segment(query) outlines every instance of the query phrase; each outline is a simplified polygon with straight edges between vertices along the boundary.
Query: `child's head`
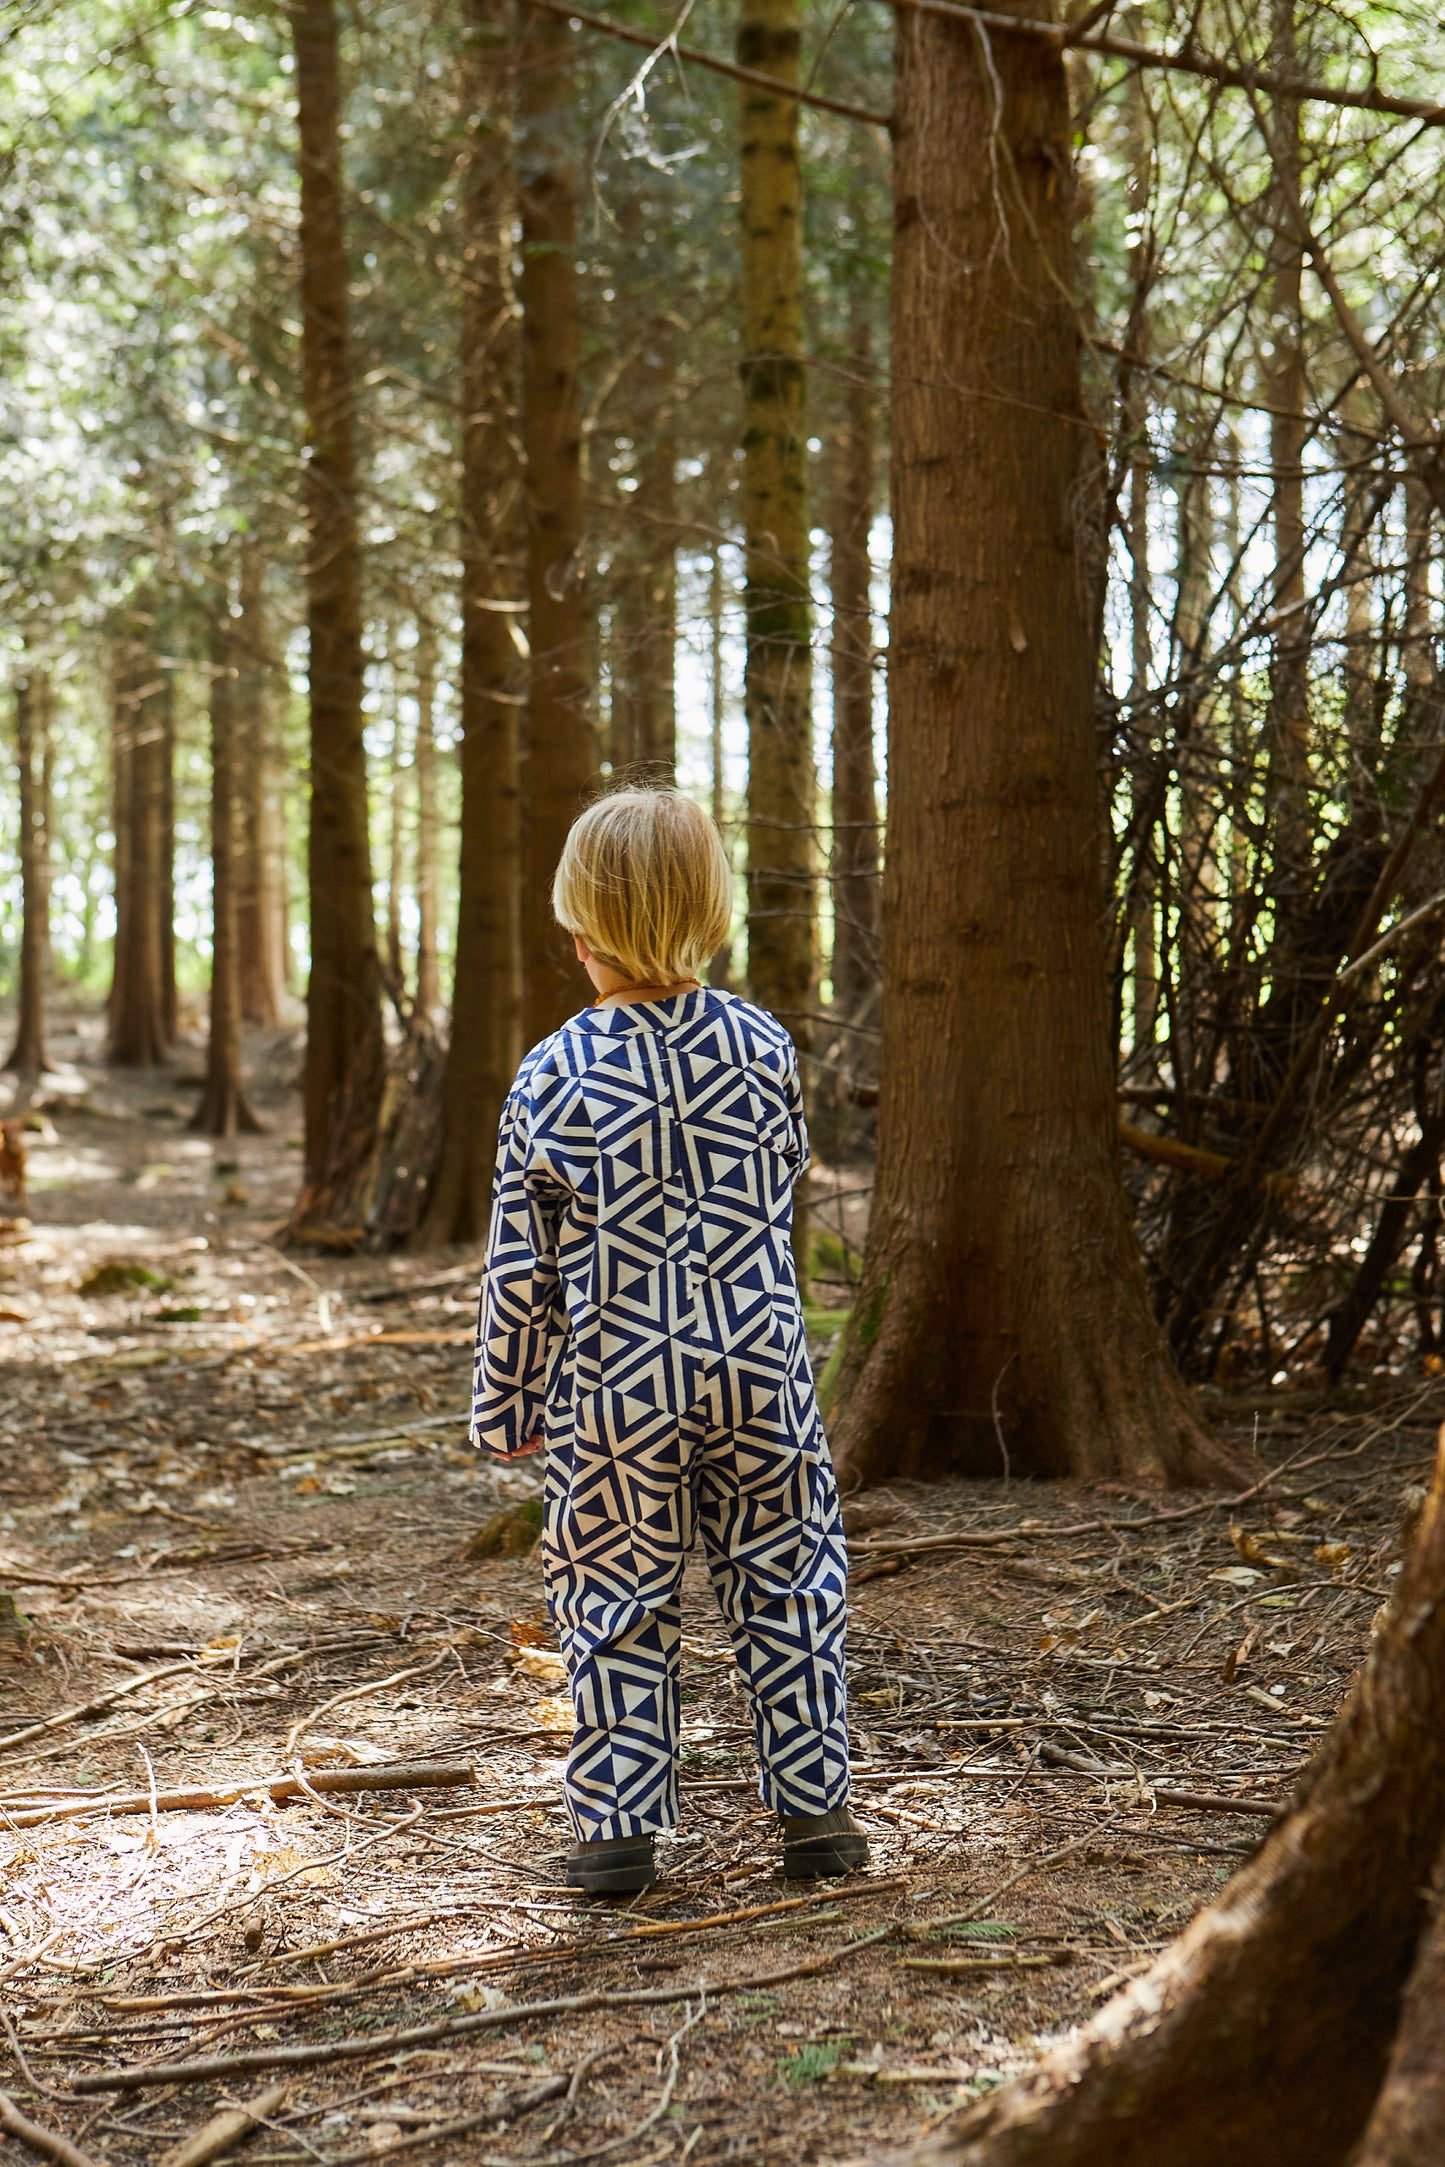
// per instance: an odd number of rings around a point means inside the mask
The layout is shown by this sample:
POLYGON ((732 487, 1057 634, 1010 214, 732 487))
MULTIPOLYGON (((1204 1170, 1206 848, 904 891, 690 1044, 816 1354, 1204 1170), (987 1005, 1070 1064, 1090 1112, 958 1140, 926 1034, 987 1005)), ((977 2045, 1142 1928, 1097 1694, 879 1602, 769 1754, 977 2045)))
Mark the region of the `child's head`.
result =
POLYGON ((595 802, 575 821, 565 843, 553 883, 553 911, 559 923, 582 942, 595 959, 621 972, 629 985, 660 986, 699 976, 706 961, 724 944, 732 921, 732 880, 727 858, 715 824, 699 806, 675 788, 621 788, 595 802))

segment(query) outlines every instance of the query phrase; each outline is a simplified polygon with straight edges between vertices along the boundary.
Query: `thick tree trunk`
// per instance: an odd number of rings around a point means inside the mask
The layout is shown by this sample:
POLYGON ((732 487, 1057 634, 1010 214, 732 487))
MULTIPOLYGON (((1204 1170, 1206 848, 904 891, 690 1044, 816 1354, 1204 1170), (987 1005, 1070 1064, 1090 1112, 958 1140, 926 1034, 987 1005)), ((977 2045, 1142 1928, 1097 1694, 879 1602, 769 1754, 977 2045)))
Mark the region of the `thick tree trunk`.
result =
POLYGON ((1045 42, 906 11, 897 16, 893 349, 908 365, 895 373, 892 415, 894 533, 879 1165, 867 1255, 832 1403, 834 1449, 847 1482, 961 1468, 1180 1482, 1216 1471, 1153 1321, 1120 1181, 1103 932, 1101 810, 1095 766, 1093 630, 1077 560, 1078 494, 1087 456, 1070 251, 1069 112, 1061 53, 1045 42), (949 114, 949 154, 940 153, 934 116, 949 114))
POLYGON ((501 0, 467 0, 469 109, 472 129, 464 207, 466 226, 461 332, 462 488, 461 840, 453 1008, 441 1103, 441 1139, 418 1245, 479 1240, 487 1230, 498 1118, 521 1052, 522 997, 520 960, 522 838, 516 686, 521 672, 504 605, 517 593, 508 544, 517 533, 521 508, 520 478, 513 454, 511 424, 517 351, 504 274, 514 208, 509 187, 504 99, 498 88, 498 54, 506 42, 501 0))
POLYGON ((30 664, 24 663, 15 683, 16 741, 18 776, 19 848, 22 894, 22 927, 19 963, 16 1040, 6 1066, 27 1082, 38 1078, 49 1065, 45 1044, 45 999, 51 963, 49 916, 49 838, 44 786, 48 749, 45 681, 30 664))
POLYGON ((236 673, 235 690, 240 837, 236 882, 242 1011, 244 1020, 273 1028, 281 1022, 283 997, 290 979, 285 842, 275 714, 275 664, 269 637, 264 588, 264 559, 254 544, 244 544, 241 551, 240 618, 235 628, 236 673))
POLYGON ((381 969, 373 910, 362 711, 361 567, 357 527, 353 408, 347 324, 347 272, 339 143, 340 109, 338 22, 335 0, 299 0, 292 12, 300 141, 301 216, 300 221, 303 384, 308 432, 306 481, 311 781, 308 856, 311 960, 305 1076, 305 1186, 293 1212, 292 1231, 357 1224, 365 1218, 385 1079, 381 969))
POLYGON ((1339 1720, 1299 1783, 1294 1806, 1257 1854, 1155 1965, 1022 2081, 998 2092, 906 2159, 924 2167, 1106 2167, 1343 2167, 1434 2167, 1445 2154, 1442 1930, 1428 1891, 1445 1836, 1445 1443, 1399 1586, 1339 1720))
POLYGON ((843 424, 837 444, 837 473, 830 571, 832 618, 832 840, 830 882, 833 912, 832 1001, 843 1017, 856 1022, 871 1012, 878 992, 879 877, 880 863, 876 768, 873 737, 873 634, 869 545, 874 489, 873 367, 869 325, 861 310, 854 321, 843 424))
POLYGON ((247 1101, 242 1074, 242 1013, 236 877, 238 867, 242 808, 239 778, 237 714, 238 642, 226 610, 224 593, 210 632, 210 683, 212 879, 212 961, 209 1012, 209 1038, 205 1083, 191 1127, 202 1134, 225 1138, 260 1131, 262 1126, 247 1101))
POLYGON ((148 1068, 162 1064, 167 1050, 165 979, 166 933, 162 923, 168 884, 165 877, 164 816, 169 797, 165 770, 171 740, 167 717, 171 687, 141 626, 153 627, 154 615, 147 609, 124 637, 116 680, 114 715, 115 859, 116 926, 114 971, 110 998, 108 1060, 114 1066, 148 1068))
MULTIPOLYGON (((806 372, 803 358, 801 255, 802 201, 797 102, 749 85, 740 92, 742 269, 743 513, 745 534, 746 690, 749 754, 747 822, 749 990, 753 999, 774 1012, 793 1034, 806 1067, 817 1001, 816 792, 811 733, 809 546, 806 487, 806 372)), ((736 47, 738 62, 792 84, 798 80, 800 22, 797 0, 743 0, 736 47)))
POLYGON ((425 612, 418 615, 415 653, 417 720, 413 757, 417 803, 415 890, 418 917, 415 1007, 420 1016, 433 1020, 441 1002, 438 968, 438 827, 435 704, 437 653, 436 628, 425 612))
POLYGON ((522 428, 526 475, 528 633, 531 655, 523 786, 525 794, 523 907, 524 1035, 530 1045, 583 1006, 588 989, 570 945, 551 915, 551 882, 565 838, 597 777, 598 759, 588 682, 589 633, 585 581, 574 187, 569 139, 572 105, 569 26, 565 20, 520 2, 517 84, 516 156, 521 214, 522 428))

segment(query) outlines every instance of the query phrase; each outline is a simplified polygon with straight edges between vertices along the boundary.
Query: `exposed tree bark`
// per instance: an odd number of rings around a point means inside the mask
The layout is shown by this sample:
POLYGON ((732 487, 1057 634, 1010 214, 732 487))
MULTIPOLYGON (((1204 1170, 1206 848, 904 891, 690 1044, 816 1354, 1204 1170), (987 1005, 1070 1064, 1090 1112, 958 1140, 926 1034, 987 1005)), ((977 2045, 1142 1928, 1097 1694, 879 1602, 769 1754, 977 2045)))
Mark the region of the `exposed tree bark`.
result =
POLYGON ((521 216, 522 410, 527 526, 527 619, 531 656, 523 785, 525 802, 523 900, 524 1035, 529 1045, 549 1033, 582 1005, 588 989, 573 952, 551 914, 551 882, 567 834, 597 776, 598 759, 588 684, 589 628, 585 581, 574 187, 569 139, 571 112, 570 30, 566 20, 520 1, 516 116, 516 155, 521 216))
MULTIPOLYGON (((724 730, 726 699, 723 630, 724 579, 720 544, 715 543, 711 554, 708 599, 710 724, 710 793, 712 818, 725 840, 727 835, 724 730)), ((732 944, 730 935, 712 958, 709 968, 709 984, 727 990, 731 978, 732 944)))
POLYGON ((165 770, 171 741, 167 718, 172 686, 153 649, 154 610, 143 605, 122 637, 115 682, 113 718, 116 930, 107 1058, 115 1067, 159 1067, 167 1051, 165 980, 166 936, 162 921, 168 887, 165 871, 164 816, 169 794, 165 770))
POLYGON ((211 627, 209 700, 211 743, 212 945, 208 1048, 205 1083, 191 1127, 202 1134, 225 1138, 260 1131, 262 1126, 247 1101, 242 1072, 242 1012, 236 876, 240 855, 242 805, 239 781, 237 714, 238 644, 228 613, 228 595, 222 592, 211 627))
POLYGON ((392 689, 393 716, 390 752, 389 794, 389 854, 387 888, 386 939, 387 972, 392 1000, 401 1011, 406 1006, 407 974, 402 939, 402 908, 406 879, 406 850, 407 780, 412 763, 406 758, 405 738, 400 706, 400 692, 393 648, 392 689))
MULTIPOLYGON (((1149 793, 1148 770, 1154 744, 1144 738, 1153 667, 1153 595, 1151 578, 1149 518, 1153 462, 1149 428, 1148 382, 1141 368, 1131 378, 1126 409, 1129 473, 1126 533, 1129 554, 1130 672, 1130 725, 1133 736, 1133 813, 1136 820, 1149 793)), ((1159 978, 1156 921, 1158 878, 1153 820, 1140 835, 1127 929, 1131 937, 1132 1005, 1131 1047, 1134 1072, 1146 1080, 1156 1075, 1159 978)), ((1147 359, 1150 333, 1149 300, 1155 272, 1153 238, 1148 219, 1153 164, 1144 81, 1137 75, 1124 87, 1130 158, 1128 204, 1134 233, 1129 262, 1132 293, 1127 343, 1130 354, 1147 359)), ((1142 28, 1135 9, 1128 20, 1131 34, 1142 28)))
POLYGON ((1094 629, 1076 555, 1079 482, 1086 458, 1069 226, 1069 105, 1059 49, 950 20, 903 11, 897 16, 893 348, 908 364, 895 373, 892 414, 894 536, 879 1165, 868 1248, 834 1397, 833 1446, 846 1481, 961 1468, 1079 1474, 1161 1483, 1210 1475, 1220 1464, 1194 1420, 1151 1315, 1120 1181, 1102 920, 1102 854, 1093 711, 1094 629), (947 155, 935 130, 948 114, 947 155))
POLYGON ((340 101, 336 0, 298 0, 292 11, 300 143, 300 228, 303 385, 308 434, 306 481, 311 780, 308 855, 311 959, 305 1076, 305 1185, 292 1214, 291 1231, 353 1225, 365 1218, 385 1079, 381 970, 373 911, 362 707, 361 565, 357 527, 353 403, 347 324, 347 272, 339 143, 340 101))
MULTIPOLYGON (((807 1090, 818 996, 816 794, 812 741, 807 462, 801 278, 802 194, 797 101, 748 83, 740 92, 743 509, 746 635, 745 695, 749 757, 747 813, 748 987, 751 998, 774 1013, 795 1038, 807 1090)), ((737 62, 795 87, 799 76, 800 18, 798 0, 740 0, 737 62)), ((806 1188, 799 1186, 792 1239, 801 1277, 806 1276, 810 1240, 806 1188)))
POLYGON ((522 835, 517 717, 518 658, 505 609, 518 590, 509 551, 521 514, 521 482, 512 448, 510 424, 518 355, 506 281, 513 214, 504 97, 497 87, 506 40, 503 0, 467 0, 467 104, 472 132, 466 173, 461 336, 462 493, 461 829, 455 975, 450 1039, 441 1096, 441 1138, 425 1214, 416 1241, 426 1246, 481 1239, 487 1226, 498 1119, 522 1049, 521 916, 522 835))
MULTIPOLYGON (((1306 382, 1302 329, 1303 252, 1289 208, 1300 199, 1301 153, 1299 100, 1282 95, 1274 103, 1274 145, 1282 164, 1270 196, 1275 231, 1270 266, 1273 345, 1268 364, 1274 559, 1273 600, 1276 626, 1271 659, 1269 726, 1269 789, 1273 844, 1272 886, 1276 909, 1285 925, 1307 907, 1311 884, 1309 652, 1305 581, 1304 463, 1306 382)), ((1297 71, 1295 0, 1271 0, 1271 64, 1283 75, 1297 71)))
POLYGON ((1400 1583, 1340 1718, 1298 1784, 1293 1808, 1256 1855, 1150 1970, 1022 2081, 997 2092, 937 2138, 902 2157, 924 2167, 1159 2167, 1218 2167, 1222 2160, 1250 2167, 1422 2167, 1442 2157, 1441 1930, 1427 1890, 1445 1839, 1445 1443, 1400 1583))
POLYGON ((48 752, 46 681, 29 660, 24 662, 15 683, 15 712, 18 779, 19 851, 22 893, 22 921, 17 998, 17 1029, 14 1047, 5 1066, 28 1082, 38 1078, 49 1065, 45 1042, 45 1000, 51 965, 49 914, 50 865, 45 781, 48 752))
POLYGON ((854 320, 842 428, 839 435, 830 574, 832 614, 832 843, 830 878, 834 928, 831 967, 833 1003, 846 1019, 858 1021, 872 1010, 878 991, 879 872, 880 864, 876 769, 873 742, 873 634, 869 542, 874 500, 873 374, 870 326, 860 307, 854 320))
POLYGON ((441 1003, 438 963, 438 827, 435 705, 437 655, 436 626, 424 610, 418 614, 415 654, 417 721, 413 755, 417 800, 415 887, 418 920, 415 1005, 421 1015, 433 1018, 441 1003))
POLYGON ((1432 1917, 1419 1942, 1392 2048, 1390 2064, 1364 2136, 1349 2167, 1438 2167, 1445 2155, 1445 1902, 1445 1854, 1443 1850, 1432 1877, 1432 1917))
POLYGON ((159 793, 158 837, 159 879, 160 996, 163 1039, 167 1049, 174 1044, 179 1032, 179 1003, 176 965, 175 902, 175 681, 171 665, 162 661, 162 681, 157 703, 160 734, 158 789, 159 793))
POLYGON ((641 442, 633 489, 622 505, 623 532, 618 550, 612 672, 612 765, 660 782, 675 782, 676 746, 675 654, 676 642, 677 451, 672 406, 675 391, 676 331, 670 318, 660 314, 648 324, 640 347, 631 402, 635 430, 641 442))
POLYGON ((235 627, 235 727, 237 738, 237 786, 241 808, 239 855, 236 880, 242 1011, 244 1020, 272 1028, 279 1024, 290 972, 284 814, 276 739, 275 662, 270 642, 264 590, 265 566, 261 551, 251 542, 242 544, 239 587, 240 617, 235 627))

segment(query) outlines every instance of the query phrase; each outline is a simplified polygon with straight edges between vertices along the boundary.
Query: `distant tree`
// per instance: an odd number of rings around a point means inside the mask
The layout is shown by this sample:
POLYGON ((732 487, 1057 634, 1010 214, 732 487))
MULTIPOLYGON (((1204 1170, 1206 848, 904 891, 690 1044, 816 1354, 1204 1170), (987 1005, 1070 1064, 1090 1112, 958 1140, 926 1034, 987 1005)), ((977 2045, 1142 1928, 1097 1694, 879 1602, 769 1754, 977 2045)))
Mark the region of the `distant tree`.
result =
POLYGON ((115 934, 107 1058, 114 1066, 148 1068, 162 1065, 169 1047, 174 958, 171 859, 173 830, 167 817, 173 802, 171 775, 173 678, 158 652, 155 595, 145 592, 137 600, 115 640, 113 686, 113 797, 115 934))
POLYGON ((224 583, 212 603, 209 650, 209 700, 211 773, 212 941, 206 1081, 191 1127, 200 1133, 225 1139, 262 1128, 247 1099, 242 1072, 242 1010, 237 881, 243 815, 237 722, 238 641, 230 614, 230 594, 224 583))
POLYGON ((47 675, 28 654, 22 661, 14 686, 22 915, 15 1044, 5 1065, 25 1082, 39 1077, 49 1065, 45 1042, 45 1003, 51 964, 49 909, 50 893, 49 837, 46 779, 50 755, 49 707, 50 687, 47 675))

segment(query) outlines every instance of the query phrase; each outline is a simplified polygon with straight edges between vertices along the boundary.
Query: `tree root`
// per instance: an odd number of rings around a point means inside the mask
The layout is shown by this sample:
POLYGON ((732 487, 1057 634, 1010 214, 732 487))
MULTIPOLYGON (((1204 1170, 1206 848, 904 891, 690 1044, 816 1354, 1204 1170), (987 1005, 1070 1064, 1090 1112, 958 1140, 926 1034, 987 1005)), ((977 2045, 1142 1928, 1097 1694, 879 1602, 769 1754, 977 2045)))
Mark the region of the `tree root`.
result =
POLYGON ((1026 2078, 997 2093, 899 2159, 933 2167, 1150 2167, 1219 2167, 1424 2167, 1445 2158, 1445 1922, 1425 1894, 1445 1844, 1445 1430, 1441 1433, 1434 1479, 1399 1585, 1340 1718, 1300 1780, 1293 1807, 1257 1854, 1160 1960, 1026 2078))

